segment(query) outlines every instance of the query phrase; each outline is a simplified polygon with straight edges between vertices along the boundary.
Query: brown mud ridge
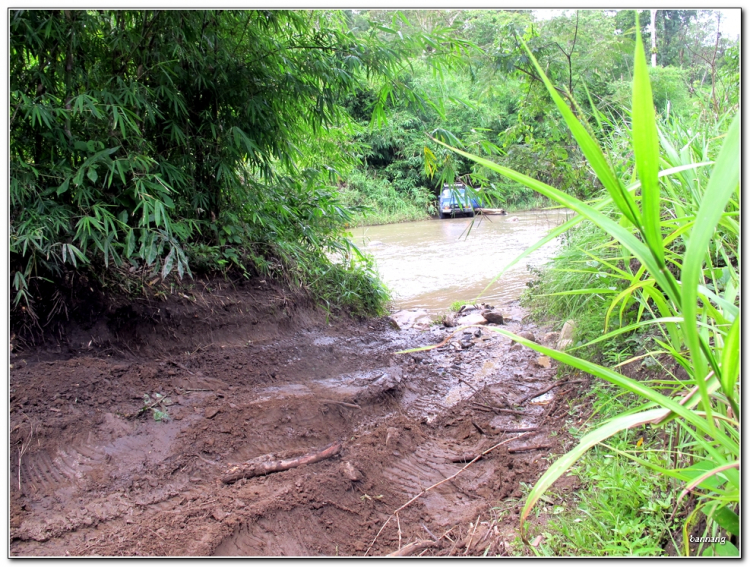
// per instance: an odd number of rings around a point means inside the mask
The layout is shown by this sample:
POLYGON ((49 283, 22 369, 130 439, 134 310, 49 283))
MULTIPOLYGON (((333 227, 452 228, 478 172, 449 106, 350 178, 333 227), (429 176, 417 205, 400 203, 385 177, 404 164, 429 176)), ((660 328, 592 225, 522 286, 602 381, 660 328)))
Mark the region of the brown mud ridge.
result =
MULTIPOLYGON (((456 329, 393 330, 385 319, 357 322, 344 318, 331 323, 296 297, 256 279, 241 290, 215 288, 212 293, 177 296, 130 311, 116 310, 84 330, 71 331, 67 344, 12 353, 10 393, 10 551, 12 556, 262 556, 505 555, 518 533, 518 517, 522 504, 522 483, 534 484, 554 456, 570 448, 568 405, 583 385, 555 385, 555 364, 485 328, 430 351, 396 355, 399 350, 438 343, 456 329)), ((514 304, 501 306, 508 330, 544 333, 522 321, 523 312, 514 304)), ((575 488, 575 477, 563 477, 554 487, 559 494, 575 488)))

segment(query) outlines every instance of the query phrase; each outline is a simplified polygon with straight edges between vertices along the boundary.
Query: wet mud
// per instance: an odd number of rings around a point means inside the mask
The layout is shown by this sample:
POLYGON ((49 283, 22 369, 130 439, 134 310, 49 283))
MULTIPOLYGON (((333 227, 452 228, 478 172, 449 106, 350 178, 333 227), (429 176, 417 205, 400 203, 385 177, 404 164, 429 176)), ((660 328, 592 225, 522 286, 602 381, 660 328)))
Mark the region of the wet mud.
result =
MULTIPOLYGON (((10 556, 381 556, 414 548, 413 555, 504 555, 516 537, 524 484, 533 484, 549 465, 549 457, 569 449, 570 408, 565 400, 575 398, 586 384, 561 385, 533 398, 556 381, 556 364, 486 328, 461 331, 441 349, 397 355, 397 351, 438 343, 455 330, 436 325, 426 331, 393 329, 385 319, 356 322, 342 317, 334 322, 297 299, 260 283, 254 287, 184 297, 145 306, 134 320, 131 335, 117 335, 110 320, 50 347, 13 351, 10 390, 10 556), (342 447, 332 458, 226 484, 221 477, 239 463, 293 460, 339 442, 342 447), (171 316, 158 321, 149 316, 158 310, 171 316)), ((524 312, 513 303, 499 306, 511 331, 532 331, 542 341, 545 332, 523 321, 524 312)), ((561 493, 575 488, 575 477, 565 477, 554 487, 561 493)))

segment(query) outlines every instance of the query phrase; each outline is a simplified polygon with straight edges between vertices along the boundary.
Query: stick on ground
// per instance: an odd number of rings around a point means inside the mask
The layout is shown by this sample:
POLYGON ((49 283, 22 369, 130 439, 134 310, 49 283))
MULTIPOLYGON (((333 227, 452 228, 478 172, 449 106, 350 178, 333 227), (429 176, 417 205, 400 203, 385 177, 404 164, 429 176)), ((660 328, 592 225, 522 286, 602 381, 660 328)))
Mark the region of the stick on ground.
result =
POLYGON ((546 444, 540 444, 542 445, 525 446, 514 448, 508 449, 508 453, 517 453, 528 452, 545 449, 548 449, 552 447, 552 445, 546 444))
POLYGON ((386 557, 405 557, 410 556, 416 552, 425 549, 436 546, 436 542, 428 540, 420 540, 411 543, 398 550, 387 555, 386 557))
POLYGON ((297 458, 284 460, 256 462, 250 461, 236 465, 227 470, 220 480, 227 485, 243 478, 251 478, 255 476, 260 476, 318 462, 329 458, 337 454, 342 449, 342 442, 335 442, 316 453, 311 453, 297 458))

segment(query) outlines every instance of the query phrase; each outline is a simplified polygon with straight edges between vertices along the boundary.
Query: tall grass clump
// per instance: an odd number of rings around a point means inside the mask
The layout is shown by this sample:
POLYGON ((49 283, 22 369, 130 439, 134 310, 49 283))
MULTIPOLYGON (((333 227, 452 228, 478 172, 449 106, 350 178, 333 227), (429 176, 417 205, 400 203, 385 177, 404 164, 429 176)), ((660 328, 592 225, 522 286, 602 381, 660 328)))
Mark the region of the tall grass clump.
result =
POLYGON ((738 555, 738 549, 728 538, 722 546, 713 542, 690 546, 693 527, 704 525, 702 536, 739 536, 740 477, 739 472, 740 420, 739 369, 740 320, 739 301, 740 266, 739 243, 739 116, 731 121, 714 164, 701 163, 706 156, 690 147, 675 148, 657 123, 643 44, 637 23, 629 135, 633 155, 627 166, 614 168, 598 141, 576 115, 555 90, 532 54, 528 51, 551 96, 607 194, 607 199, 593 206, 535 179, 459 150, 453 150, 527 186, 577 213, 576 217, 552 233, 548 239, 582 222, 594 224, 604 233, 608 245, 617 249, 619 260, 608 267, 623 280, 622 289, 609 301, 606 332, 596 340, 601 342, 645 327, 657 334, 655 355, 669 358, 680 369, 657 382, 644 383, 590 360, 533 343, 502 329, 498 332, 572 367, 606 381, 638 397, 640 404, 605 422, 582 437, 578 446, 552 464, 532 490, 521 513, 522 534, 528 514, 545 491, 591 448, 617 434, 644 425, 660 429, 673 422, 678 430, 675 444, 661 450, 670 452, 669 466, 658 465, 635 449, 615 451, 642 466, 674 480, 678 487, 670 517, 683 513, 681 554, 738 555), (632 323, 611 330, 622 311, 633 308, 632 323), (702 168, 711 169, 705 184, 697 172, 702 168), (608 202, 614 206, 605 213, 608 202))
POLYGON ((415 186, 400 191, 391 181, 384 177, 376 177, 368 171, 353 171, 346 183, 341 189, 341 198, 343 203, 351 208, 353 212, 352 222, 357 226, 366 226, 427 219, 436 212, 436 199, 428 188, 415 186))

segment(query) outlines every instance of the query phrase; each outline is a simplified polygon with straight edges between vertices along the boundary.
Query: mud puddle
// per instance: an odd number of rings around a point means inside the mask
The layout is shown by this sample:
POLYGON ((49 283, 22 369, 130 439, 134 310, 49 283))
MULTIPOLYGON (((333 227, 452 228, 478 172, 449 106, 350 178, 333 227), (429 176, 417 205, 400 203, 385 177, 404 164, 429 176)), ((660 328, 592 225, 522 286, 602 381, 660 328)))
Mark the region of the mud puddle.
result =
MULTIPOLYGON (((319 556, 382 556, 422 541, 413 555, 502 555, 516 536, 523 483, 532 484, 548 465, 547 456, 565 451, 568 407, 558 401, 576 393, 563 385, 535 398, 529 396, 555 383, 555 367, 540 365, 536 353, 484 328, 461 347, 455 341, 426 352, 395 354, 400 350, 441 342, 449 330, 435 325, 427 331, 391 329, 385 320, 327 325, 311 316, 302 329, 291 325, 271 335, 257 326, 237 327, 231 343, 143 358, 98 352, 78 354, 68 359, 35 362, 21 352, 11 360, 11 556, 106 556, 319 556), (227 484, 220 479, 233 466, 251 460, 266 462, 309 455, 337 441, 342 447, 336 456, 311 464, 227 484), (459 473, 476 455, 502 442, 496 449, 459 473), (417 496, 395 519, 392 513, 417 496)), ((541 342, 544 333, 514 318, 504 326, 512 331, 532 330, 541 342)))

